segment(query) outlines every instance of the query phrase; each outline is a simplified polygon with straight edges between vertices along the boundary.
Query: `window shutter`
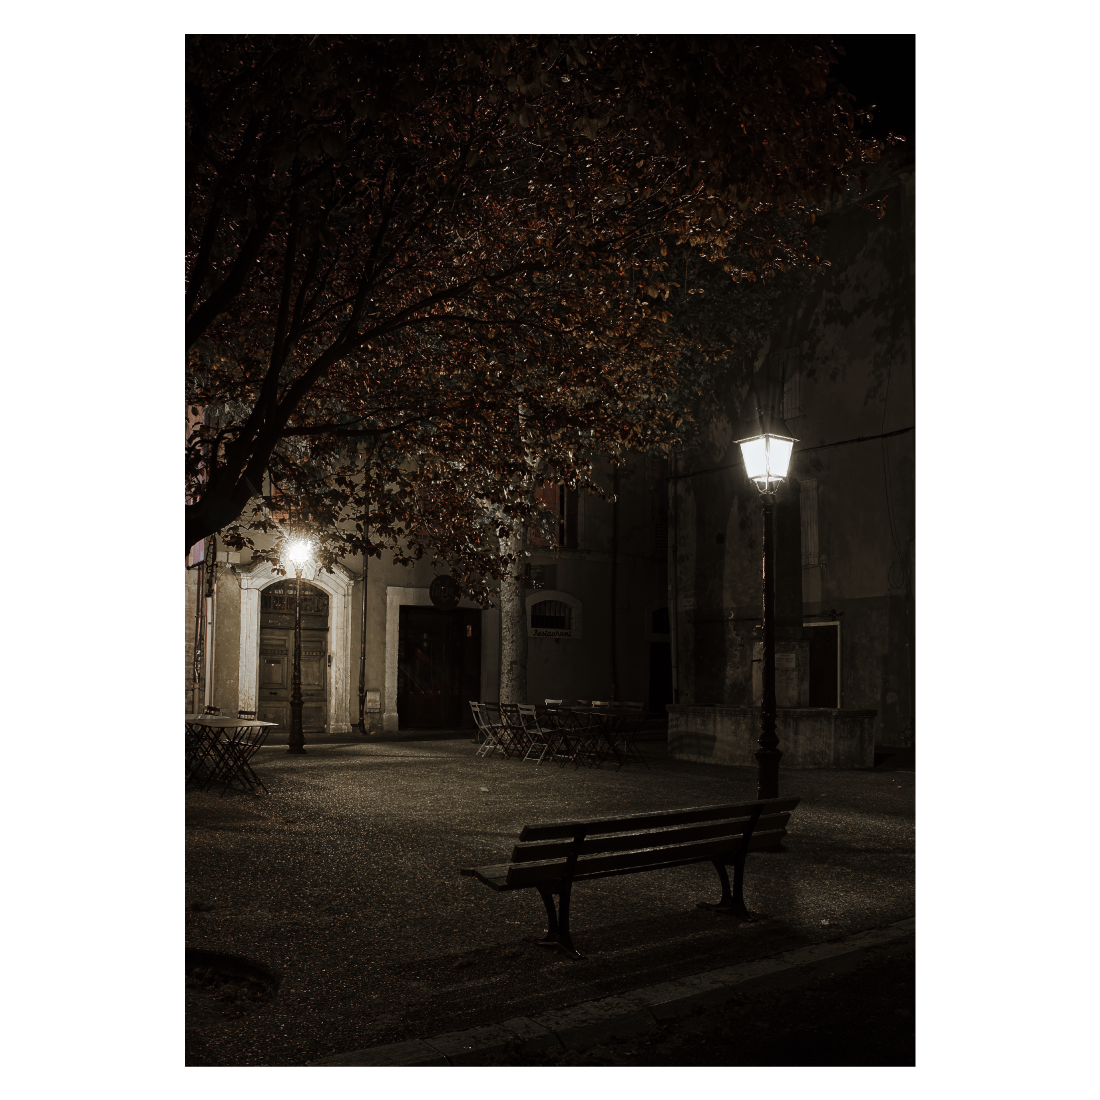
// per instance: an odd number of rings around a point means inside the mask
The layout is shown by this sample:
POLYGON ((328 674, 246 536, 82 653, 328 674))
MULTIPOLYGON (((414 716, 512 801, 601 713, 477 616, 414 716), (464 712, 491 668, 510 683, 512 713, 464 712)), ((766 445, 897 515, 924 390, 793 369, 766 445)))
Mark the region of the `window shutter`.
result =
POLYGON ((573 549, 578 548, 577 529, 577 505, 578 495, 577 490, 561 485, 559 492, 559 544, 562 548, 573 549))
POLYGON ((815 566, 819 563, 817 493, 817 479, 805 479, 800 482, 801 549, 803 567, 815 566))
POLYGON ((788 356, 784 365, 783 396, 781 417, 785 420, 801 416, 800 400, 799 373, 797 361, 793 353, 788 356))

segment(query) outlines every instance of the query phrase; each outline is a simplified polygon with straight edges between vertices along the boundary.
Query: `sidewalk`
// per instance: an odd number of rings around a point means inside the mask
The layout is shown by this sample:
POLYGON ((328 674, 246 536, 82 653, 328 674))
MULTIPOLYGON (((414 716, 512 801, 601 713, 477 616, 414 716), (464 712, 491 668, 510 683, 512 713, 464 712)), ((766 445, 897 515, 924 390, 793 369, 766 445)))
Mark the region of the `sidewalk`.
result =
POLYGON ((652 769, 566 769, 475 757, 469 739, 307 745, 307 756, 294 757, 277 747, 262 749, 254 764, 272 793, 268 798, 189 792, 187 947, 241 956, 279 975, 277 994, 232 992, 231 984, 189 982, 188 1065, 311 1065, 342 1054, 541 1015, 832 941, 909 918, 913 913, 913 773, 899 770, 855 772, 785 771, 780 790, 801 796, 784 851, 750 856, 746 892, 749 907, 766 918, 745 925, 695 908, 695 901, 717 897, 717 879, 709 864, 585 883, 574 891, 571 921, 575 941, 589 957, 578 963, 536 946, 546 916, 534 892, 496 893, 457 872, 461 868, 502 861, 524 822, 713 803, 755 797, 755 771, 669 761, 660 742, 644 746, 652 769))
POLYGON ((517 1065, 912 1065, 913 965, 915 918, 828 943, 815 945, 674 982, 668 982, 543 1015, 337 1055, 316 1064, 330 1066, 517 1065), (745 1022, 768 1032, 745 1031, 745 1022))

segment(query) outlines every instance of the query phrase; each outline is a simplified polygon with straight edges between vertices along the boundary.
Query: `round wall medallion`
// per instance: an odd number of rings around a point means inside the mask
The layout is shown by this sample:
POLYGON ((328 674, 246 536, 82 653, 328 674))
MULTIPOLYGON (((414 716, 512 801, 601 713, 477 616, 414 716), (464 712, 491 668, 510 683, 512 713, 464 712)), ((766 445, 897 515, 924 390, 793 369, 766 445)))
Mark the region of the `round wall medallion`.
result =
POLYGON ((430 599, 435 607, 442 610, 450 610, 457 607, 460 599, 458 583, 450 575, 442 575, 436 577, 431 584, 429 590, 430 599))

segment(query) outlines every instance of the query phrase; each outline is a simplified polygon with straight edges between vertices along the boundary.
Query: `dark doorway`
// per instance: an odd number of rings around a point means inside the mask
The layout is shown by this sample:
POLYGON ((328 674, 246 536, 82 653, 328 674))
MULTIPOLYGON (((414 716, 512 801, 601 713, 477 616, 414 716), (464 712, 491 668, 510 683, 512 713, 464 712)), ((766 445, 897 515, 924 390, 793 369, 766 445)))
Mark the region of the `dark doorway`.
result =
POLYGON ((649 712, 662 716, 667 716, 666 704, 673 702, 671 667, 671 645, 667 642, 650 642, 649 700, 648 706, 649 712))
POLYGON ((839 708, 839 624, 815 624, 810 631, 809 672, 809 707, 839 708))
POLYGON ((445 611, 432 607, 400 606, 399 626, 397 706, 399 728, 406 729, 449 729, 474 728, 469 702, 480 697, 480 611, 464 609, 445 611))
MULTIPOLYGON (((673 702, 673 691, 671 665, 671 646, 670 641, 650 641, 649 691, 648 712, 663 716, 667 715, 666 704, 673 702)), ((650 620, 650 634, 659 636, 664 635, 670 637, 670 625, 668 609, 667 606, 652 610, 650 620)))

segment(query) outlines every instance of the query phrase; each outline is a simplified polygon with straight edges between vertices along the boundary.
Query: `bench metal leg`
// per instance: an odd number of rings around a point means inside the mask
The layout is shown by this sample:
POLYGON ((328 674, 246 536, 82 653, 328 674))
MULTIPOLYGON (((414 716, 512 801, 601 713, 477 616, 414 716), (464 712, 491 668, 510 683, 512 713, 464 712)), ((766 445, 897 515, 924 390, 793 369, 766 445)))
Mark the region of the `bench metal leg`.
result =
POLYGON ((744 867, 744 855, 740 855, 734 862, 734 881, 732 891, 727 871, 723 862, 717 860, 711 861, 718 874, 722 890, 722 897, 718 903, 698 902, 696 907, 716 912, 732 914, 747 922, 759 919, 746 908, 743 895, 744 867))
POLYGON ((560 950, 569 957, 575 959, 587 958, 575 948, 570 938, 568 926, 568 914, 571 883, 566 883, 559 886, 539 886, 538 888, 546 909, 548 918, 548 932, 538 943, 542 946, 560 950), (556 891, 559 895, 559 902, 556 908, 552 897, 556 891))
POLYGON ((754 921, 759 918, 748 911, 744 901, 743 890, 745 863, 749 844, 761 813, 759 806, 752 814, 732 862, 734 867, 734 880, 732 893, 726 867, 726 860, 711 860, 719 876, 722 889, 722 898, 718 904, 702 902, 697 903, 697 907, 721 913, 729 913, 747 921, 754 921))

